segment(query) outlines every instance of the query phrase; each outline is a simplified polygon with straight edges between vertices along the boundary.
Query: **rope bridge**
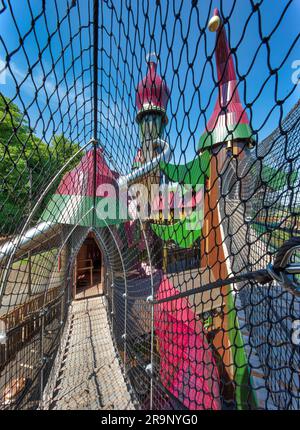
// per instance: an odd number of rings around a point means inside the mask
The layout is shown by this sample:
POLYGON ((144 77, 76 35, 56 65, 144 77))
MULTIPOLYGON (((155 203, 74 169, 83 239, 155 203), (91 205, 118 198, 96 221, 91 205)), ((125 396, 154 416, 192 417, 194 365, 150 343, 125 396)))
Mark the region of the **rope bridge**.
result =
POLYGON ((77 0, 7 1, 0 3, 0 185, 0 409, 74 408, 207 409, 299 409, 299 293, 299 220, 300 114, 296 54, 300 37, 293 20, 297 13, 297 0, 288 0, 274 10, 267 0, 240 2, 180 0, 151 1, 77 0), (92 288, 103 296, 78 300, 80 289, 92 288), (113 400, 109 389, 110 379, 118 382, 117 399, 113 400), (83 370, 72 380, 77 358, 83 370), (88 261, 88 275, 78 262, 88 261), (89 381, 83 395, 80 379, 89 381), (69 393, 77 392, 78 402, 69 393))

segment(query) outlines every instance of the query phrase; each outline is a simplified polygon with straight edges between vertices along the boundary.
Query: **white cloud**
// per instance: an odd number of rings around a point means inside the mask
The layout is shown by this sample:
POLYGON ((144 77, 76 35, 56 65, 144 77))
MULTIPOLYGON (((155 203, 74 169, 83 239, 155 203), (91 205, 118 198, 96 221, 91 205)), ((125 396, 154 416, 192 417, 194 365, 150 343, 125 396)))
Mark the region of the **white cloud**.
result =
POLYGON ((4 61, 0 60, 0 84, 5 85, 6 83, 7 74, 7 70, 6 65, 4 61))
MULTIPOLYGON (((62 82, 58 84, 58 88, 56 88, 56 82, 53 73, 48 74, 47 69, 44 64, 46 71, 46 79, 44 82, 44 73, 36 67, 31 76, 26 69, 21 69, 15 62, 11 62, 10 69, 6 69, 7 76, 15 81, 20 85, 22 90, 33 97, 36 91, 36 87, 38 90, 38 99, 46 104, 46 94, 50 99, 50 103, 57 105, 63 100, 62 104, 68 109, 70 104, 74 103, 76 98, 77 106, 82 106, 86 100, 88 100, 90 94, 86 88, 84 91, 85 95, 82 94, 82 85, 77 82, 72 85, 72 89, 67 89, 66 85, 62 82), (74 85, 76 85, 76 94, 75 89, 74 85)), ((1 62, 0 64, 0 71, 1 69, 1 62)))

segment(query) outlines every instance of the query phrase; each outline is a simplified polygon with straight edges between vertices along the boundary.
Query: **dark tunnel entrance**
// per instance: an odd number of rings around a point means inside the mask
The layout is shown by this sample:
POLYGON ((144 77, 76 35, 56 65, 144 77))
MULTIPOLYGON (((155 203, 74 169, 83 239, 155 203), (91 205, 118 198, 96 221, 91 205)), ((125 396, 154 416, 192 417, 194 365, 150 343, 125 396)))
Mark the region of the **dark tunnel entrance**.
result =
POLYGON ((103 294, 103 280, 104 271, 102 254, 100 249, 95 240, 93 233, 90 233, 84 241, 77 255, 74 268, 73 298, 77 300, 97 296, 103 294))

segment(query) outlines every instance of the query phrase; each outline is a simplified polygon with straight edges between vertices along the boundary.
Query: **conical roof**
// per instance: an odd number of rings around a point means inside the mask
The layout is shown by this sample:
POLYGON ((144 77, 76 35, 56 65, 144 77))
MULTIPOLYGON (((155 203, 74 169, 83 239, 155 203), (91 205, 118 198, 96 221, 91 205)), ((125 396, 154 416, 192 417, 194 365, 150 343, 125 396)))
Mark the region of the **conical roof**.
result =
POLYGON ((78 165, 63 177, 56 191, 52 196, 47 206, 41 216, 41 220, 53 223, 88 226, 88 227, 94 224, 99 227, 104 227, 108 224, 119 224, 120 220, 113 213, 111 219, 107 217, 104 221, 97 215, 93 220, 93 213, 101 199, 106 198, 116 201, 116 181, 118 174, 110 169, 106 162, 101 148, 95 148, 88 151, 82 158, 78 165), (109 189, 105 187, 101 189, 99 187, 105 184, 110 184, 115 187, 109 189), (96 195, 94 199, 94 190, 96 190, 96 195))
POLYGON ((242 105, 239 94, 238 87, 238 82, 236 76, 233 57, 228 42, 225 28, 221 20, 218 9, 214 9, 214 14, 209 24, 209 29, 216 32, 216 43, 215 54, 217 70, 219 95, 213 112, 211 117, 207 123, 205 131, 200 139, 199 146, 199 150, 209 147, 216 144, 231 140, 244 139, 252 140, 252 131, 249 122, 248 116, 242 105))
POLYGON ((156 61, 152 60, 148 62, 148 70, 146 76, 142 79, 138 85, 136 96, 136 104, 138 111, 137 118, 137 122, 140 122, 144 112, 155 111, 161 113, 165 118, 165 114, 170 94, 169 88, 157 71, 157 65, 156 61))
POLYGON ((61 181, 56 192, 58 194, 71 195, 94 196, 94 157, 96 157, 96 189, 101 185, 105 183, 115 184, 116 174, 108 166, 104 158, 102 148, 96 148, 96 152, 94 154, 94 149, 89 150, 83 157, 78 165, 74 169, 67 173, 65 175, 61 181))

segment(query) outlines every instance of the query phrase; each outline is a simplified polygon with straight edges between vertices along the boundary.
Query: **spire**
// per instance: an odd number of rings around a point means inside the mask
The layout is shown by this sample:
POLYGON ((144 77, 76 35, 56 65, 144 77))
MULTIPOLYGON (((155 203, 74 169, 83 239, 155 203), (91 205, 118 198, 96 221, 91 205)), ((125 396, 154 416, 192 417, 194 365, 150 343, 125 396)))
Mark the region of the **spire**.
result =
POLYGON ((211 117, 207 123, 205 131, 200 139, 199 146, 199 151, 227 141, 241 139, 251 142, 252 138, 252 132, 247 114, 242 105, 238 90, 238 82, 236 76, 233 56, 227 38, 225 28, 221 20, 218 9, 216 8, 213 16, 210 20, 208 26, 209 30, 216 33, 216 42, 215 53, 218 82, 218 98, 213 112, 211 117))
POLYGON ((160 114, 167 122, 166 112, 167 104, 170 96, 170 92, 165 82, 157 72, 157 57, 155 53, 147 54, 147 60, 148 68, 147 75, 140 82, 137 89, 136 98, 136 104, 138 111, 136 119, 139 124, 142 118, 145 114, 150 113, 156 112, 160 114))

